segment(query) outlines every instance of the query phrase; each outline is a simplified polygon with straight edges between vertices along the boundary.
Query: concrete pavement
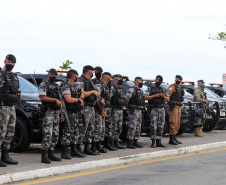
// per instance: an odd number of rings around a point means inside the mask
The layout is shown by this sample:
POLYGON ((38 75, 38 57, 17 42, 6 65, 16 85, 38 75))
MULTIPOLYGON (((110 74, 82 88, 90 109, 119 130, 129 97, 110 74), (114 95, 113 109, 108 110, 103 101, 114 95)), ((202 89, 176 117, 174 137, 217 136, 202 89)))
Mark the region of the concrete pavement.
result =
MULTIPOLYGON (((168 144, 168 137, 164 137, 162 142, 167 148, 150 148, 151 143, 150 139, 145 137, 141 138, 141 142, 145 147, 141 149, 128 149, 115 151, 104 154, 97 156, 88 156, 82 159, 80 158, 74 158, 71 160, 64 160, 61 162, 53 162, 49 165, 40 163, 41 155, 39 145, 33 145, 29 151, 23 153, 15 154, 11 154, 12 158, 19 161, 19 165, 15 166, 9 166, 5 168, 0 168, 0 184, 11 182, 15 182, 21 180, 30 179, 69 172, 81 171, 84 170, 99 167, 107 167, 116 165, 125 164, 138 161, 156 157, 161 157, 173 155, 180 155, 186 153, 198 152, 204 150, 213 149, 221 147, 226 147, 226 131, 222 131, 214 130, 205 137, 196 137, 192 134, 183 134, 177 138, 184 143, 181 145, 174 146, 168 144)), ((60 155, 60 151, 58 149, 55 154, 60 155)), ((121 142, 125 145, 127 143, 121 142)))

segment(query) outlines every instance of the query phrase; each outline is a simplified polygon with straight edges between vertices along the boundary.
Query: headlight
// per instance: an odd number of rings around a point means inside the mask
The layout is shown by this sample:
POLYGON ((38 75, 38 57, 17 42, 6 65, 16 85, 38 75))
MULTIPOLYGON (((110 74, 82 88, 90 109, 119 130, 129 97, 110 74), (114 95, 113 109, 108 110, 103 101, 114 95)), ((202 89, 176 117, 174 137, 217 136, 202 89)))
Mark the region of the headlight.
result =
POLYGON ((209 108, 216 109, 216 107, 215 102, 209 102, 208 104, 209 108))

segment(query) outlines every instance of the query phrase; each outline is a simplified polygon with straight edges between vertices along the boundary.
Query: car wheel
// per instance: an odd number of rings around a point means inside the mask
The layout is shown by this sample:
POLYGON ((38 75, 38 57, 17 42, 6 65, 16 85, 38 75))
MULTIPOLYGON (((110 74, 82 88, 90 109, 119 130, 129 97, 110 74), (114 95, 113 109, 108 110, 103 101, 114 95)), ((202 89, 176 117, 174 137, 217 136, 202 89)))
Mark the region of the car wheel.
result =
POLYGON ((216 124, 214 124, 208 125, 204 124, 203 131, 206 132, 210 132, 216 128, 216 124))
POLYGON ((226 130, 226 122, 220 122, 222 123, 218 123, 217 127, 214 129, 219 130, 226 130))
POLYGON ((181 135, 187 130, 185 129, 179 129, 179 130, 177 135, 181 135))
POLYGON ((19 117, 17 117, 16 120, 16 124, 14 136, 11 142, 11 144, 10 151, 15 152, 20 152, 24 151, 28 149, 30 144, 30 139, 27 127, 26 122, 23 118, 19 117))

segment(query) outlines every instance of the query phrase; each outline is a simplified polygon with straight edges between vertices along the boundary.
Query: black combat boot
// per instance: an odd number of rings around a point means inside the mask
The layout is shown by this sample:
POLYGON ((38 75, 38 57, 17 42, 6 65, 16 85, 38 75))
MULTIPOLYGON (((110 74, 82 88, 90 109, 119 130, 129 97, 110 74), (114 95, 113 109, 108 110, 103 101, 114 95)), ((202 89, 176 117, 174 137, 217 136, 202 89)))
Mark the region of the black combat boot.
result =
POLYGON ((176 145, 177 145, 179 144, 175 141, 174 136, 175 135, 170 135, 170 137, 169 144, 176 145))
POLYGON ((182 144, 182 142, 181 142, 176 139, 176 135, 174 135, 174 139, 178 144, 182 144))
POLYGON ((49 150, 48 153, 48 158, 52 161, 61 161, 62 159, 55 156, 54 154, 54 150, 49 150))
POLYGON ((119 149, 126 149, 126 147, 119 144, 119 140, 117 139, 115 139, 115 146, 119 149))
POLYGON ((115 146, 115 142, 114 139, 110 139, 110 145, 117 150, 119 149, 115 146))
POLYGON ((18 161, 16 161, 10 158, 8 154, 8 150, 2 150, 1 159, 3 162, 11 165, 17 165, 18 163, 18 161))
POLYGON ((42 153, 41 162, 46 164, 50 164, 51 162, 51 161, 48 157, 48 151, 46 150, 42 150, 42 153))
POLYGON ((156 140, 155 139, 151 139, 152 141, 151 148, 155 148, 156 146, 156 140))
POLYGON ((116 148, 115 148, 111 145, 110 138, 105 138, 104 143, 104 148, 106 148, 111 151, 116 151, 116 148))
POLYGON ((93 152, 90 148, 90 144, 86 143, 84 149, 84 153, 88 155, 99 155, 97 153, 93 152))
POLYGON ((81 144, 77 144, 77 148, 81 155, 82 154, 85 158, 86 156, 86 154, 84 154, 81 148, 81 144))
POLYGON ((157 139, 156 143, 156 147, 161 147, 165 148, 165 146, 161 143, 161 139, 157 139))
POLYGON ((70 156, 75 157, 84 158, 85 156, 79 152, 78 147, 77 149, 77 144, 72 144, 71 147, 71 151, 70 156))
POLYGON ((133 145, 138 148, 143 148, 145 146, 140 145, 138 142, 138 140, 134 140, 133 145))
POLYGON ((97 142, 96 145, 97 152, 98 151, 101 153, 107 153, 108 151, 106 148, 102 147, 101 146, 101 142, 97 142))
POLYGON ((1 159, 0 162, 0 167, 6 167, 7 165, 7 163, 4 163, 1 159))
POLYGON ((127 143, 127 148, 133 149, 137 148, 133 145, 132 140, 128 140, 127 143))
POLYGON ((69 155, 68 149, 68 145, 62 145, 61 157, 62 159, 66 159, 69 160, 73 158, 69 155))
POLYGON ((93 141, 91 146, 91 150, 95 153, 97 153, 97 155, 100 155, 100 153, 96 148, 96 144, 98 143, 93 141))

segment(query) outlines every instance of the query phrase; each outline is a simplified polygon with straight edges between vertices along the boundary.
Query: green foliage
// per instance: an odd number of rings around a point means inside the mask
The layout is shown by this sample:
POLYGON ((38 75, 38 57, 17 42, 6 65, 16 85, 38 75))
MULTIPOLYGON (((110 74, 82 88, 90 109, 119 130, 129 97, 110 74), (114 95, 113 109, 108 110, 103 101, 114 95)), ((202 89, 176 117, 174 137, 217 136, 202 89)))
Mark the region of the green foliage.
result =
POLYGON ((226 32, 221 32, 215 35, 213 35, 209 34, 209 39, 218 40, 226 41, 226 32))
POLYGON ((73 62, 69 60, 67 60, 64 64, 64 61, 62 66, 59 66, 59 68, 64 69, 71 69, 70 65, 74 63, 73 62))

